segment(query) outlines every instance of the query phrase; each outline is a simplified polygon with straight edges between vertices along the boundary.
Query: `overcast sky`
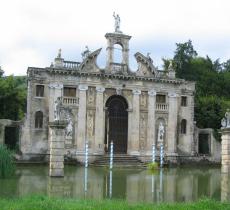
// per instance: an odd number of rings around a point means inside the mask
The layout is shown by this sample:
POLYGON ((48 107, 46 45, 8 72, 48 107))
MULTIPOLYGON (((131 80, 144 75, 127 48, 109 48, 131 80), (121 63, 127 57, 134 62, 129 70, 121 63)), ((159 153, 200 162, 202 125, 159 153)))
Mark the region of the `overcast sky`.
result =
POLYGON ((138 51, 144 54, 150 52, 155 65, 161 68, 162 63, 161 58, 172 58, 175 48, 175 43, 184 42, 191 39, 195 48, 200 56, 204 56, 208 55, 213 59, 221 58, 221 62, 227 60, 230 56, 230 0, 117 0, 38 0, 1 0, 0 7, 0 37, 0 65, 7 75, 11 74, 18 75, 25 75, 28 66, 43 67, 48 67, 57 54, 58 49, 62 48, 62 55, 65 60, 81 61, 81 53, 87 44, 91 51, 103 47, 98 63, 102 68, 105 64, 106 55, 105 52, 106 44, 105 33, 114 31, 114 25, 113 10, 121 16, 121 28, 122 32, 132 36, 130 43, 130 63, 133 70, 137 68, 133 54, 138 51))

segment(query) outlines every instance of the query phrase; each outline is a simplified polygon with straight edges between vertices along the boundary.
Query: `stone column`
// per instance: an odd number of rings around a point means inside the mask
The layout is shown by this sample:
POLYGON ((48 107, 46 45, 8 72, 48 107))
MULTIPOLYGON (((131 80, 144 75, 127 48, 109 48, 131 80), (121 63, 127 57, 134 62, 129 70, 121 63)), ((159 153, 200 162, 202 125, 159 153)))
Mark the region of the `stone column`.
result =
POLYGON ((147 134, 147 153, 151 154, 152 152, 152 144, 156 144, 155 133, 155 114, 156 96, 156 91, 152 90, 148 91, 149 98, 148 99, 148 117, 147 134))
POLYGON ((75 139, 75 145, 77 145, 77 153, 79 154, 83 154, 84 152, 85 145, 86 131, 86 105, 87 107, 86 100, 86 91, 88 90, 88 86, 83 85, 79 85, 79 104, 78 113, 77 117, 78 117, 77 121, 78 121, 77 127, 77 131, 75 139))
POLYGON ((132 122, 132 136, 131 143, 130 154, 133 155, 139 155, 139 130, 140 112, 140 99, 139 99, 141 92, 140 90, 133 90, 133 105, 132 122))
POLYGON ((221 151, 221 160, 222 158, 221 162, 222 164, 221 171, 222 173, 226 173, 230 175, 230 127, 225 127, 227 128, 222 128, 222 135, 221 139, 222 137, 221 148, 222 146, 221 151))
POLYGON ((55 121, 49 123, 49 128, 50 136, 49 134, 50 140, 50 154, 49 175, 52 177, 63 177, 64 175, 64 154, 65 150, 64 139, 65 132, 66 122, 62 121, 55 121))
POLYGON ((104 132, 105 128, 104 113, 103 97, 103 93, 105 90, 105 88, 103 87, 96 87, 97 94, 96 97, 96 108, 95 125, 95 142, 94 147, 95 153, 99 154, 103 154, 104 152, 104 132))
POLYGON ((177 125, 178 109, 177 98, 177 94, 175 93, 169 93, 168 95, 169 99, 168 124, 167 128, 168 130, 167 143, 168 141, 167 147, 168 145, 168 152, 171 156, 172 155, 176 153, 177 133, 177 125))

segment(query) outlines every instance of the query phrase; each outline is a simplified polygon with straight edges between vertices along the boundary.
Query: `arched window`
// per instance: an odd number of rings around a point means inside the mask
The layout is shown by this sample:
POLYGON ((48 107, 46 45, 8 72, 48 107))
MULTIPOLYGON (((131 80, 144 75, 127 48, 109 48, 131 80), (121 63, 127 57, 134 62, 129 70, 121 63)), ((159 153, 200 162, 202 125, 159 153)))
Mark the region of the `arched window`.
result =
POLYGON ((112 62, 117 63, 122 63, 122 58, 123 60, 122 55, 122 46, 119 44, 115 44, 114 47, 114 61, 112 62))
POLYGON ((37 111, 35 114, 35 128, 42 128, 43 126, 43 113, 41 111, 37 111))
POLYGON ((181 124, 181 134, 186 134, 187 121, 184 119, 182 119, 181 124))

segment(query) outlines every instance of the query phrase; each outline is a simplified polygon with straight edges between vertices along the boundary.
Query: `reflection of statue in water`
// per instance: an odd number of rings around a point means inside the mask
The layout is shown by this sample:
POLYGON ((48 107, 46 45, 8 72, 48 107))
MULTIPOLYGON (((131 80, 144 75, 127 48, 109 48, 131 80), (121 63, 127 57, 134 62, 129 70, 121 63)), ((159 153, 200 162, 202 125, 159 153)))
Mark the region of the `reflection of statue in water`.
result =
POLYGON ((54 120, 56 121, 60 120, 60 111, 61 99, 62 98, 58 97, 54 104, 54 120))
POLYGON ((158 142, 163 142, 164 132, 164 126, 162 122, 160 122, 158 130, 158 142))
POLYGON ((113 16, 115 20, 115 32, 121 32, 120 29, 120 18, 118 14, 116 15, 114 11, 113 16))

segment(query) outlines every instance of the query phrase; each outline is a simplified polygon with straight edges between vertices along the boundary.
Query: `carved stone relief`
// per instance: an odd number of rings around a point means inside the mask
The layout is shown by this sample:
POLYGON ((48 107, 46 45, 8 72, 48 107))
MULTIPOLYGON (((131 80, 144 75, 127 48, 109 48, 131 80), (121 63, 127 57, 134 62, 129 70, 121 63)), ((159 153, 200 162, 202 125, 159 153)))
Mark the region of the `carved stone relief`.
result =
POLYGON ((87 100, 87 105, 90 106, 95 106, 96 95, 95 92, 95 87, 89 87, 87 93, 87 97, 88 95, 87 100))
POLYGON ((147 105, 148 105, 147 101, 148 99, 148 95, 146 91, 142 91, 141 95, 140 96, 140 108, 143 109, 147 109, 147 105))
POLYGON ((144 151, 146 146, 147 132, 147 117, 148 119, 147 113, 143 112, 141 112, 140 115, 140 141, 139 146, 141 151, 144 151))
POLYGON ((95 110, 88 110, 87 113, 87 139, 89 143, 89 147, 91 145, 95 134, 94 130, 95 128, 95 110))

